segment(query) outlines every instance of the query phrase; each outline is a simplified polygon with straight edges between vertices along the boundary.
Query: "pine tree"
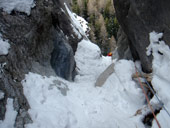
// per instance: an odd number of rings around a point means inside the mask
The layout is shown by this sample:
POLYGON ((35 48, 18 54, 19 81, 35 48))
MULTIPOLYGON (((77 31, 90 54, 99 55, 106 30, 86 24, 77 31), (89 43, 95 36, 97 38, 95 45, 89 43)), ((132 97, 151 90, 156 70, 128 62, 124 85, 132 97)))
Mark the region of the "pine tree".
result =
POLYGON ((113 50, 111 43, 114 39, 112 38, 117 37, 117 33, 119 28, 119 24, 118 23, 115 15, 115 11, 113 5, 113 0, 73 0, 73 2, 74 4, 79 6, 79 8, 75 7, 77 6, 74 7, 76 12, 77 14, 77 12, 88 21, 91 28, 90 34, 89 37, 92 41, 97 43, 101 49, 103 54, 105 54, 111 50, 113 50))
POLYGON ((83 6, 83 16, 85 19, 86 21, 88 17, 88 11, 87 4, 87 0, 84 0, 83 3, 84 3, 83 6))

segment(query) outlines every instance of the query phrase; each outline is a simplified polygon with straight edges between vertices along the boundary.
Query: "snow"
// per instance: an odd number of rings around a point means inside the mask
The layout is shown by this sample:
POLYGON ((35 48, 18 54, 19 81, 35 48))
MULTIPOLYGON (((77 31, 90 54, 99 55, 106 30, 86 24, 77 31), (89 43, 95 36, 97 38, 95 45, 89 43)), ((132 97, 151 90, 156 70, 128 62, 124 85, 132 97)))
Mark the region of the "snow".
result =
POLYGON ((135 70, 134 67, 134 62, 125 60, 114 61, 115 65, 115 72, 110 76, 102 87, 95 87, 94 85, 97 78, 100 74, 103 71, 113 62, 110 57, 106 57, 102 56, 99 47, 88 40, 83 40, 78 44, 78 48, 76 52, 75 57, 79 72, 75 79, 75 82, 69 82, 58 77, 49 76, 49 77, 38 74, 32 73, 26 74, 25 79, 22 83, 24 89, 24 93, 29 103, 31 108, 28 112, 33 120, 33 124, 27 124, 26 128, 68 128, 134 128, 138 127, 141 128, 145 128, 141 120, 143 116, 141 115, 135 115, 136 111, 144 106, 144 97, 141 90, 132 79, 131 77, 135 70))
MULTIPOLYGON (((80 74, 84 74, 92 77, 89 78, 91 79, 95 79, 96 81, 96 79, 100 74, 101 73, 105 70, 105 68, 109 66, 111 63, 112 62, 111 57, 106 57, 102 56, 101 58, 101 53, 100 48, 96 45, 92 43, 88 40, 83 40, 79 43, 77 52, 75 54, 75 58, 78 69, 80 69, 80 74), (95 65, 96 68, 94 68, 95 65), (93 64, 94 66, 92 66, 93 64), (84 66, 85 65, 87 66, 84 66)), ((82 76, 81 78, 83 78, 82 76)))
POLYGON ((70 17, 72 22, 72 26, 75 33, 75 35, 76 33, 79 39, 81 38, 81 34, 82 35, 86 37, 89 36, 85 33, 88 33, 89 30, 88 23, 85 19, 70 11, 69 8, 68 8, 66 3, 64 3, 66 9, 70 17))
MULTIPOLYGON (((132 81, 132 76, 135 72, 135 63, 140 69, 140 62, 133 62, 129 60, 113 60, 109 57, 102 56, 100 49, 97 45, 88 40, 86 33, 88 29, 86 21, 69 10, 66 4, 65 5, 66 9, 71 19, 74 32, 81 38, 82 34, 86 39, 84 39, 79 42, 77 50, 75 54, 75 59, 78 72, 73 83, 55 76, 43 76, 40 74, 30 72, 24 76, 26 77, 22 82, 24 94, 28 101, 30 106, 29 113, 34 123, 24 125, 27 128, 145 128, 142 120, 145 115, 150 112, 150 111, 146 105, 145 97, 141 89, 133 79, 132 81), (100 75, 110 64, 114 64, 114 71, 108 78, 102 87, 95 87, 95 82, 100 75)), ((159 41, 163 37, 163 33, 152 32, 150 35, 150 44, 147 48, 146 52, 148 56, 152 54, 153 56, 153 77, 152 81, 153 87, 164 104, 166 108, 170 111, 170 97, 169 93, 170 87, 169 85, 170 81, 169 77, 170 67, 170 50, 164 41, 159 41)), ((6 106, 7 110, 4 121, 0 121, 0 128, 13 128, 17 113, 13 107, 13 99, 7 99, 7 104, 6 106)), ((170 127, 170 118, 163 108, 158 115, 157 113, 157 118, 160 123, 162 128, 166 128, 170 127)), ((0 55, 7 55, 10 46, 7 40, 3 40, 0 35, 0 55)), ((158 103, 154 97, 151 102, 154 108, 158 103)), ((4 93, 0 91, 0 99, 4 99, 4 93)), ((154 119, 152 128, 156 128, 157 125, 154 119)), ((8 12, 9 13, 17 8, 15 7, 8 12)), ((0 8, 3 8, 0 0, 0 8)), ((31 2, 30 0, 26 2, 31 2)))
POLYGON ((14 128, 15 118, 16 120, 17 113, 18 112, 14 111, 13 104, 13 99, 8 98, 7 100, 6 111, 5 118, 2 122, 0 119, 0 128, 14 128))
MULTIPOLYGON (((149 56, 152 52, 153 58, 152 66, 153 70, 153 75, 152 84, 158 95, 161 99, 168 111, 170 112, 170 97, 169 93, 170 89, 170 81, 169 77, 170 67, 170 50, 168 45, 166 45, 164 41, 159 41, 159 39, 163 37, 163 33, 157 33, 153 31, 153 32, 150 33, 150 44, 147 49, 147 53, 149 56)), ((162 128, 166 128, 170 127, 170 118, 163 108, 157 116, 158 120, 159 121, 162 128)), ((155 121, 154 122, 152 127, 154 128, 158 127, 155 121)))
POLYGON ((0 36, 0 55, 7 55, 8 53, 8 51, 10 47, 10 45, 7 40, 3 40, 1 36, 1 33, 0 36))
POLYGON ((31 8, 35 7, 35 3, 34 0, 0 0, 0 9, 4 9, 2 10, 10 14, 13 10, 26 13, 28 15, 30 15, 31 8))
POLYGON ((90 28, 88 26, 88 22, 83 18, 74 13, 73 14, 76 19, 80 24, 82 28, 85 33, 89 33, 88 32, 90 28))

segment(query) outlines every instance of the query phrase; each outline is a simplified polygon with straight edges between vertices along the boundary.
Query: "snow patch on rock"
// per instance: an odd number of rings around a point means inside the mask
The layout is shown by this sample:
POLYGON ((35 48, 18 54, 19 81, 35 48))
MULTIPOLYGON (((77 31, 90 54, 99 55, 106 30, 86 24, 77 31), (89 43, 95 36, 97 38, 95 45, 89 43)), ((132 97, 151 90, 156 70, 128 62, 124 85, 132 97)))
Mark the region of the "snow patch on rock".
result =
POLYGON ((28 15, 30 15, 31 8, 35 7, 35 3, 34 0, 0 0, 0 8, 4 10, 2 11, 4 11, 10 14, 13 10, 26 13, 28 15))
POLYGON ((7 55, 8 53, 8 51, 10 47, 10 45, 7 40, 2 39, 1 33, 0 35, 0 55, 7 55))
POLYGON ((82 35, 86 37, 89 36, 87 34, 90 29, 88 26, 88 22, 83 18, 74 13, 69 10, 69 8, 68 8, 66 3, 64 3, 66 9, 71 19, 73 25, 72 26, 74 31, 78 36, 79 40, 81 38, 81 34, 82 35))
POLYGON ((13 99, 8 98, 7 100, 6 111, 5 118, 2 122, 0 119, 0 128, 14 128, 15 121, 17 114, 17 113, 18 112, 14 111, 13 104, 13 99))

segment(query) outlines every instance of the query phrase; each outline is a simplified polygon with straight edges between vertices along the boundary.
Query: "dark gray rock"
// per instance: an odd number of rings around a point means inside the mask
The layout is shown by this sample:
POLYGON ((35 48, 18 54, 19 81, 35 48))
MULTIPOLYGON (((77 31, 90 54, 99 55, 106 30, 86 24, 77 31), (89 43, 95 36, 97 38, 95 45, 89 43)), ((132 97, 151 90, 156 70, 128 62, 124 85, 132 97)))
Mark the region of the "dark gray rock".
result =
POLYGON ((125 59, 132 60, 133 59, 132 56, 129 45, 130 44, 128 39, 126 35, 123 31, 121 27, 120 26, 117 36, 117 49, 118 59, 125 59))
POLYGON ((152 59, 151 55, 149 58, 146 54, 146 48, 149 44, 149 33, 153 31, 159 32, 163 32, 164 33, 164 37, 163 38, 168 45, 170 45, 170 16, 169 18, 170 12, 170 4, 169 0, 114 0, 114 4, 118 20, 123 30, 127 36, 129 41, 129 45, 132 52, 133 57, 136 59, 140 59, 142 64, 143 70, 143 71, 147 72, 151 72, 152 70, 151 65, 152 59))
POLYGON ((7 98, 14 98, 14 108, 18 113, 16 118, 15 127, 18 128, 24 128, 25 123, 30 123, 32 121, 28 113, 29 105, 23 93, 23 88, 21 82, 24 78, 27 73, 31 71, 37 73, 44 75, 54 75, 54 73, 68 80, 72 80, 76 72, 75 67, 74 53, 77 47, 77 44, 80 40, 73 31, 70 20, 66 11, 64 5, 62 0, 36 0, 36 6, 31 11, 30 17, 26 15, 26 14, 14 11, 10 15, 0 9, 0 32, 4 39, 8 39, 11 46, 9 50, 9 54, 5 56, 0 56, 0 64, 5 63, 7 64, 1 70, 0 75, 0 90, 4 92, 4 98, 0 100, 0 120, 3 120, 5 115, 7 98), (64 12, 61 9, 65 10, 64 12))
POLYGON ((68 80, 73 80, 75 73, 75 67, 74 54, 72 49, 70 45, 66 42, 69 42, 64 38, 64 34, 63 33, 59 33, 55 36, 58 38, 55 38, 54 43, 54 49, 51 55, 52 55, 51 58, 51 64, 57 75, 62 77, 68 80), (58 68, 59 67, 61 68, 58 68))

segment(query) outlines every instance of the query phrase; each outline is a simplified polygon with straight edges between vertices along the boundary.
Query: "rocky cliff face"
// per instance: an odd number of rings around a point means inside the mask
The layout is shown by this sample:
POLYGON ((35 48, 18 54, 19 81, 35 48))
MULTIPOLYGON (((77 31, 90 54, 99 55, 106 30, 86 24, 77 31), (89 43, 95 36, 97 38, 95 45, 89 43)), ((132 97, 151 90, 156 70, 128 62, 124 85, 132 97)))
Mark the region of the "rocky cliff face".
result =
POLYGON ((74 53, 77 47, 77 44, 80 40, 73 31, 70 20, 66 11, 62 0, 36 0, 36 6, 31 10, 31 14, 29 16, 21 12, 13 11, 9 14, 0 9, 0 32, 3 38, 9 40, 11 47, 7 56, 0 56, 0 63, 6 63, 5 68, 4 66, 0 75, 0 90, 5 94, 3 99, 0 99, 0 120, 3 120, 5 115, 7 98, 14 98, 14 109, 18 112, 15 124, 15 128, 23 128, 25 123, 30 123, 31 120, 27 112, 29 105, 25 97, 24 98, 21 82, 24 78, 24 74, 28 73, 29 71, 48 75, 54 75, 56 74, 68 80, 73 80, 75 73, 75 68, 74 53))
MULTIPOLYGON (((169 46, 170 44, 170 16, 169 18, 170 12, 170 4, 168 0, 161 1, 153 0, 114 0, 114 4, 118 20, 123 30, 127 36, 129 43, 130 48, 134 59, 140 59, 142 64, 143 70, 146 72, 150 72, 152 71, 151 66, 152 57, 150 55, 149 58, 146 54, 146 48, 149 44, 149 33, 153 31, 159 32, 163 32, 164 34, 163 40, 168 43, 169 46)), ((119 51, 122 52, 124 51, 119 51)))

